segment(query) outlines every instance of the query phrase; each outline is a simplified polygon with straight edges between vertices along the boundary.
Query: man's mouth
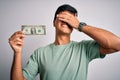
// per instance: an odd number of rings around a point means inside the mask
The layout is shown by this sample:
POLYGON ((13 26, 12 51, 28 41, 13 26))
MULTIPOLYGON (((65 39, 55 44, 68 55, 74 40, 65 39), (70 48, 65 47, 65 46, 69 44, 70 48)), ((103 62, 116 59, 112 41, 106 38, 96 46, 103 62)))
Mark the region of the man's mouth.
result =
POLYGON ((68 23, 64 22, 63 21, 63 26, 66 27, 70 28, 68 29, 73 29, 68 23))

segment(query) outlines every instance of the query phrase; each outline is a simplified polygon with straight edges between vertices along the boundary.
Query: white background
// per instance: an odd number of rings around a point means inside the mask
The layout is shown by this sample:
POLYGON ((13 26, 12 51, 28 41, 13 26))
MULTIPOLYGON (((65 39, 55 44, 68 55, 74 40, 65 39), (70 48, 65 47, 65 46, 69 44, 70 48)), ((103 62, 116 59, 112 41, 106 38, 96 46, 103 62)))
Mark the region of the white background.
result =
MULTIPOLYGON (((36 48, 47 45, 48 44, 54 42, 55 30, 53 26, 53 20, 54 14, 58 6, 62 5, 63 4, 69 4, 75 7, 78 11, 78 19, 81 21, 85 22, 90 25, 109 30, 110 31, 119 36, 120 36, 120 9, 119 4, 120 6, 120 0, 58 0, 10 0, 0 0, 0 79, 3 80, 10 80, 10 71, 12 63, 13 56, 13 52, 8 43, 8 38, 15 32, 19 30, 21 30, 21 25, 26 24, 30 24, 34 25, 37 24, 46 25, 46 28, 47 34, 42 36, 27 36, 25 39, 25 45, 24 45, 22 58, 24 67, 29 57, 33 52, 36 48)), ((108 55, 103 59, 98 59, 94 60, 89 64, 88 75, 88 80, 120 80, 120 52, 116 52, 116 53, 108 55)), ((72 32, 71 40, 80 41, 84 39, 92 39, 85 34, 74 30, 73 34, 72 32)))

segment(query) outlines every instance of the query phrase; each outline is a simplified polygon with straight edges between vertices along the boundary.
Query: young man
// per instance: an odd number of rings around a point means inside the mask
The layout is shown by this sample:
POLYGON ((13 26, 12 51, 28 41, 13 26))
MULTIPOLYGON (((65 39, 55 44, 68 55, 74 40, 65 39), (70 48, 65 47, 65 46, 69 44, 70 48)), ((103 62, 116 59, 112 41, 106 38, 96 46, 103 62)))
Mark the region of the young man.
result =
POLYGON ((21 57, 22 53, 22 48, 24 44, 24 34, 20 31, 15 32, 9 39, 9 42, 11 46, 14 51, 14 56, 13 63, 11 71, 11 79, 14 80, 33 80, 38 73, 40 74, 40 80, 87 80, 87 73, 88 65, 90 61, 96 58, 104 58, 106 54, 112 53, 120 50, 120 38, 108 31, 98 28, 85 24, 87 23, 80 22, 77 18, 77 10, 71 6, 66 4, 61 6, 57 9, 57 10, 55 14, 54 21, 53 21, 56 32, 56 35, 54 43, 52 43, 44 47, 39 48, 33 52, 35 53, 33 54, 32 54, 25 68, 22 69, 21 57), (73 29, 78 29, 78 31, 82 32, 94 39, 95 40, 84 40, 79 42, 71 41, 70 38, 73 29))

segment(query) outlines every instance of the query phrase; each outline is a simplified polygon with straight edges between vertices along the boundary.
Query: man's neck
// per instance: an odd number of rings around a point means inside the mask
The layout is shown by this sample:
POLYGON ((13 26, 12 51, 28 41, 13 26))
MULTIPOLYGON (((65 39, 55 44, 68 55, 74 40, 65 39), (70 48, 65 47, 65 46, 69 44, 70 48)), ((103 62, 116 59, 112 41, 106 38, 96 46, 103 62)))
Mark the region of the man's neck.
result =
POLYGON ((70 43, 70 35, 56 35, 56 38, 54 44, 57 45, 64 45, 70 43))

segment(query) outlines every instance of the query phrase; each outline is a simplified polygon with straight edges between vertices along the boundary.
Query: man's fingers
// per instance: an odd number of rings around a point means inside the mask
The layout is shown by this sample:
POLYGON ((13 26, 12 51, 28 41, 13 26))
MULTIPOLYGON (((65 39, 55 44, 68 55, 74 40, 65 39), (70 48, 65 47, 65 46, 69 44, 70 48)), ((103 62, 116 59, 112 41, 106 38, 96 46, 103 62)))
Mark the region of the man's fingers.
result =
POLYGON ((22 31, 18 31, 14 33, 11 37, 12 37, 18 34, 23 34, 22 31))
POLYGON ((15 45, 21 46, 25 43, 22 41, 18 41, 14 43, 17 44, 15 45))
POLYGON ((13 45, 17 45, 22 46, 24 43, 24 39, 25 35, 21 32, 23 31, 19 31, 15 32, 9 39, 9 42, 11 46, 13 45))
POLYGON ((24 40, 19 38, 20 37, 9 40, 10 43, 13 44, 20 44, 24 43, 24 40))
POLYGON ((69 20, 70 19, 62 18, 58 18, 58 20, 62 21, 67 23, 69 20))
POLYGON ((62 12, 57 15, 57 19, 64 22, 68 24, 72 27, 76 29, 77 29, 77 28, 79 24, 79 20, 77 18, 76 14, 73 14, 69 12, 62 12))
POLYGON ((25 35, 21 32, 23 31, 17 31, 19 32, 15 32, 9 39, 10 40, 14 40, 16 38, 20 38, 21 39, 25 37, 25 35))
POLYGON ((70 18, 70 17, 66 15, 60 15, 62 14, 58 15, 57 14, 57 18, 60 20, 69 20, 70 18))

